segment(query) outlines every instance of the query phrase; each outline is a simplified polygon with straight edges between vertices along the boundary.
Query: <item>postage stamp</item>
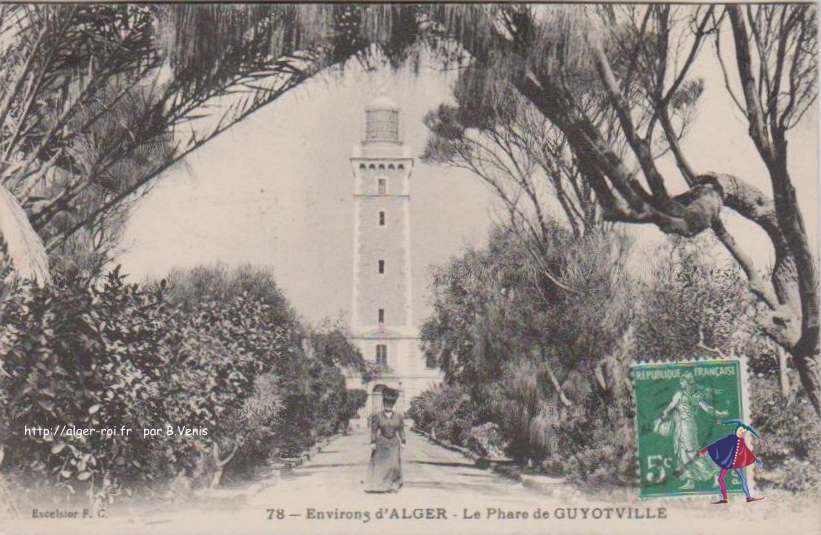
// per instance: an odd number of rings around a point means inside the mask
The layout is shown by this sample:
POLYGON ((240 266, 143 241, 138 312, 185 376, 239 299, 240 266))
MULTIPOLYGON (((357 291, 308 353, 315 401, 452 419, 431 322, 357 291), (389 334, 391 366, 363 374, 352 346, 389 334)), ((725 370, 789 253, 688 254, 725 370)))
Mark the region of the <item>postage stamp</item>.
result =
MULTIPOLYGON (((743 384, 744 372, 740 359, 636 364, 632 369, 636 406, 636 428, 640 478, 640 498, 717 494, 719 490, 717 479, 718 470, 709 458, 697 455, 700 449, 731 432, 720 420, 731 418, 744 418, 743 384)), ((733 493, 742 493, 742 482, 734 475, 727 478, 727 491, 733 493)))

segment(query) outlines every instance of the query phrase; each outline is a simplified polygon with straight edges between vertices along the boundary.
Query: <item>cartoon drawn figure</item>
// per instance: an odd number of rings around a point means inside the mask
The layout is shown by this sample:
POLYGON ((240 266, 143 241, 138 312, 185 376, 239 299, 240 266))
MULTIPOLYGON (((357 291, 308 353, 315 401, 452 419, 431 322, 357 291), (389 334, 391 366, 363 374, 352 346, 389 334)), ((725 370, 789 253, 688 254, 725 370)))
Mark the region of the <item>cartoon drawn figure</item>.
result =
POLYGON ((724 504, 728 503, 727 489, 724 478, 729 469, 733 469, 741 481, 747 502, 762 500, 764 497, 752 497, 743 468, 754 463, 763 464, 746 445, 744 436, 748 430, 758 439, 758 433, 750 426, 737 418, 720 422, 724 425, 733 424, 737 426, 735 432, 713 443, 699 451, 699 456, 703 456, 709 453, 710 458, 721 468, 718 480, 722 495, 722 499, 711 503, 716 504, 724 504))
POLYGON ((718 410, 707 403, 704 392, 696 387, 692 374, 685 374, 680 380, 681 389, 674 394, 671 401, 663 411, 661 417, 655 421, 654 430, 663 436, 667 436, 673 431, 673 444, 679 477, 685 480, 680 490, 690 490, 695 488, 695 481, 701 481, 711 479, 714 473, 708 461, 698 457, 699 446, 698 431, 696 416, 699 409, 716 417, 728 416, 728 412, 718 410))

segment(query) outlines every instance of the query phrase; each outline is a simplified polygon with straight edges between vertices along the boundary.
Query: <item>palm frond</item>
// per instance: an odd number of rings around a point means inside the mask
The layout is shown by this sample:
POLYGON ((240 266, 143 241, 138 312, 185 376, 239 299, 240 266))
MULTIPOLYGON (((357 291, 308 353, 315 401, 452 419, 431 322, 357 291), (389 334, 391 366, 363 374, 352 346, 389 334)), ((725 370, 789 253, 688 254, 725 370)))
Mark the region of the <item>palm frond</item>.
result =
POLYGON ((51 279, 49 269, 48 257, 43 243, 39 236, 32 227, 24 211, 14 196, 4 187, 0 184, 0 237, 5 244, 7 253, 12 264, 13 270, 18 277, 35 280, 38 284, 43 285, 50 283, 51 279))

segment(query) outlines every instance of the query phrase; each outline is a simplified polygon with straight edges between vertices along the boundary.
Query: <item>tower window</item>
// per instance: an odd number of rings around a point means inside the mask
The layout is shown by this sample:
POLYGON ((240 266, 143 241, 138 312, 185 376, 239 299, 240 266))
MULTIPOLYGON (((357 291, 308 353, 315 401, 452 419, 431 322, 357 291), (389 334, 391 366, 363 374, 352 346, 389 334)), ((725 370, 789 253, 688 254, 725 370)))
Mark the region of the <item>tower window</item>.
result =
POLYGON ((378 273, 380 274, 384 274, 385 270, 385 261, 381 259, 379 260, 378 261, 378 273))
POLYGON ((385 319, 385 314, 384 309, 380 309, 382 308, 378 309, 378 322, 379 324, 383 324, 385 319))
POLYGON ((427 369, 433 369, 437 367, 437 360, 435 355, 428 352, 425 356, 425 364, 427 369))
POLYGON ((380 211, 379 214, 379 226, 385 226, 386 224, 386 215, 385 211, 380 211))
POLYGON ((387 190, 387 183, 386 179, 382 178, 381 178, 379 179, 378 180, 378 194, 381 195, 385 195, 387 190))
POLYGON ((387 367, 387 345, 383 344, 376 344, 376 363, 387 367))

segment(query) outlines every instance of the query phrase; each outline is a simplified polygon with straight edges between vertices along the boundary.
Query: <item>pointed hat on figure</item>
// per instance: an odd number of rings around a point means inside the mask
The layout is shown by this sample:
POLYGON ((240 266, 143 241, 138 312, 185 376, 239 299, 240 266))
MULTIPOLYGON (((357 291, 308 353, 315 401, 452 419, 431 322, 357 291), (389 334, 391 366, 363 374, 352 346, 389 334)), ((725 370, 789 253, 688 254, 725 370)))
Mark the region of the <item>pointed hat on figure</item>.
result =
POLYGON ((747 424, 741 419, 733 418, 735 419, 730 419, 719 421, 723 425, 736 425, 737 427, 741 427, 750 432, 757 438, 760 438, 759 434, 757 433, 753 427, 747 424))

